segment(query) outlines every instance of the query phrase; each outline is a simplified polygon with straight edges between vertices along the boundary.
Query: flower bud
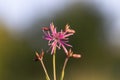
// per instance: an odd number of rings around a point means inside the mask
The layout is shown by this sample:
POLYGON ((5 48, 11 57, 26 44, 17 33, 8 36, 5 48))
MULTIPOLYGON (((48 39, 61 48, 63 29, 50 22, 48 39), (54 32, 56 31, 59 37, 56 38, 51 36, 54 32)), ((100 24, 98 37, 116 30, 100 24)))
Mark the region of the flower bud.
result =
POLYGON ((79 54, 73 54, 72 57, 75 58, 81 58, 81 55, 79 54))
POLYGON ((42 49, 42 53, 40 55, 37 51, 36 54, 36 58, 34 59, 35 61, 42 60, 44 55, 44 51, 42 49))
POLYGON ((42 27, 42 30, 47 31, 49 31, 51 29, 47 27, 42 27))
POLYGON ((71 27, 67 24, 65 27, 65 32, 71 33, 75 33, 75 30, 69 28, 71 27))

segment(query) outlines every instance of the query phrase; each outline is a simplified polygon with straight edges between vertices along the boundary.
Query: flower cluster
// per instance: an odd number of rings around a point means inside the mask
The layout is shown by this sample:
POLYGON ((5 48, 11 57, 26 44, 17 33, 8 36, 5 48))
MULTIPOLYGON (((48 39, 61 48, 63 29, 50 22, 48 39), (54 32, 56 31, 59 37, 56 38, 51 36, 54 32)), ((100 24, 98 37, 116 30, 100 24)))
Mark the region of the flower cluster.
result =
MULTIPOLYGON (((61 76, 60 80, 63 80, 64 78, 64 74, 65 68, 69 58, 73 57, 74 58, 81 58, 81 55, 79 54, 74 54, 72 50, 71 49, 71 48, 69 50, 68 51, 66 47, 73 47, 71 46, 73 45, 68 44, 69 40, 69 38, 67 38, 75 33, 75 30, 71 29, 69 25, 66 25, 63 31, 62 29, 59 33, 56 29, 56 26, 55 28, 53 23, 51 23, 49 27, 43 27, 42 30, 44 34, 44 39, 48 41, 48 45, 50 46, 51 53, 53 56, 53 70, 54 80, 56 80, 56 71, 55 62, 56 64, 55 59, 56 49, 59 48, 57 49, 61 49, 61 46, 66 54, 66 57, 63 67, 61 74, 61 76)), ((43 68, 46 75, 46 79, 49 80, 50 80, 50 78, 47 72, 47 70, 43 62, 44 51, 42 49, 42 53, 40 54, 39 55, 36 51, 36 56, 35 61, 40 61, 41 63, 43 68)))

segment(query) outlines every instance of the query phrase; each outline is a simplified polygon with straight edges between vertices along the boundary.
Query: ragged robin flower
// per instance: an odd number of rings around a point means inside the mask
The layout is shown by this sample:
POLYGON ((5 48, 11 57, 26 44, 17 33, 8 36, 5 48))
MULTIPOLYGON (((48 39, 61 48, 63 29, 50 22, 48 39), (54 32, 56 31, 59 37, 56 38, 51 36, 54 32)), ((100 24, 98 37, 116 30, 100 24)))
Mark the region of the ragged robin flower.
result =
POLYGON ((52 24, 51 22, 50 27, 43 27, 42 29, 44 33, 44 39, 48 40, 48 45, 49 45, 51 50, 51 54, 53 54, 55 49, 57 49, 55 48, 61 49, 61 47, 62 47, 67 55, 68 52, 66 48, 66 46, 73 47, 69 44, 67 43, 69 42, 68 39, 70 38, 67 38, 75 33, 75 32, 72 28, 71 30, 69 25, 66 25, 64 30, 62 30, 59 32, 57 32, 56 27, 55 28, 53 22, 52 24))

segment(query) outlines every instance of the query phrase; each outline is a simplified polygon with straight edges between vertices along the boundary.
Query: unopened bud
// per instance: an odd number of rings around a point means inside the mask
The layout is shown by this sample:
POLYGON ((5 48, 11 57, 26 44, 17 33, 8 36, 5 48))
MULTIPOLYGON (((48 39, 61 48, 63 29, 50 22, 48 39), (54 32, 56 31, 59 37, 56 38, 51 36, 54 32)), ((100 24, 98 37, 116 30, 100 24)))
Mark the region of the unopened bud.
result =
POLYGON ((81 55, 79 54, 73 54, 72 57, 75 58, 81 58, 81 55))
POLYGON ((42 30, 47 31, 51 30, 47 27, 42 27, 42 30))
POLYGON ((75 30, 69 28, 71 27, 67 24, 65 27, 65 32, 71 33, 75 33, 75 30))
POLYGON ((36 61, 41 60, 42 60, 44 55, 44 51, 42 49, 42 53, 40 55, 37 51, 36 54, 36 56, 34 60, 36 61))

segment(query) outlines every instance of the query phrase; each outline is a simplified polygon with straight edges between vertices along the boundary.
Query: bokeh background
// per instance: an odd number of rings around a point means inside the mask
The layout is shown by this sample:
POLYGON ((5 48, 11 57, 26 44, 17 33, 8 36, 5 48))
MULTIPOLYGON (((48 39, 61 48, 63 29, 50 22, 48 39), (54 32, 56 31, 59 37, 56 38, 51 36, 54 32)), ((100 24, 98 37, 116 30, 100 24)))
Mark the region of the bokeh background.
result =
MULTIPOLYGON (((120 7, 120 1, 118 0, 81 0, 25 0, 0 0, 0 80, 45 80, 45 76, 44 72, 40 63, 33 61, 35 55, 35 51, 40 53, 41 49, 48 50, 47 41, 42 39, 43 34, 40 28, 44 26, 48 26, 52 21, 56 27, 60 30, 68 23, 76 32, 74 36, 70 37, 70 44, 73 45, 73 52, 83 55, 81 59, 70 59, 66 68, 65 75, 65 80, 120 80, 120 7)), ((60 74, 65 57, 63 50, 57 52, 57 76, 58 80, 59 80, 60 74)), ((46 53, 44 57, 44 61, 48 70, 49 75, 50 73, 51 80, 53 80, 52 71, 52 57, 50 53, 46 53)))

